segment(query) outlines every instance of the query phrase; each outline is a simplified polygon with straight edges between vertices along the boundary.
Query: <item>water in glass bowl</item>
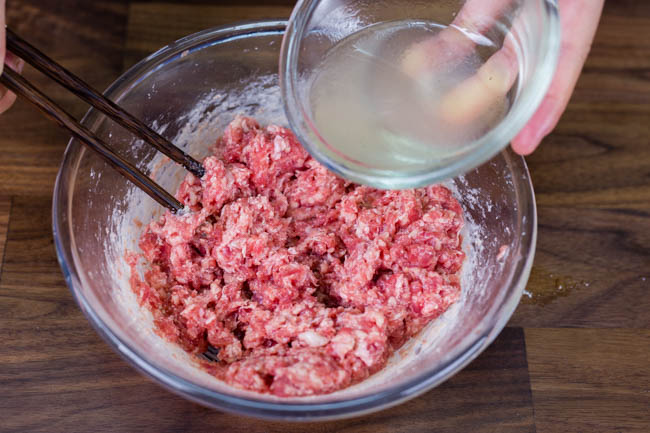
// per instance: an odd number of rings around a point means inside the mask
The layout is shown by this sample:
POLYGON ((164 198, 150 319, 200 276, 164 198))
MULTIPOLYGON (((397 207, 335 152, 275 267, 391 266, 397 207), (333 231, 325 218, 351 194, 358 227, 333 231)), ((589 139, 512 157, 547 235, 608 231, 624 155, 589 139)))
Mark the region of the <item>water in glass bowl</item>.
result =
POLYGON ((319 135, 336 159, 353 161, 373 169, 397 173, 411 172, 444 163, 465 150, 467 146, 482 136, 503 118, 509 107, 511 92, 502 94, 492 100, 477 113, 462 113, 463 98, 468 98, 467 93, 453 92, 464 82, 475 75, 481 66, 498 50, 498 46, 485 37, 465 30, 422 21, 395 21, 372 25, 343 39, 327 53, 308 84, 308 98, 312 117, 319 135))

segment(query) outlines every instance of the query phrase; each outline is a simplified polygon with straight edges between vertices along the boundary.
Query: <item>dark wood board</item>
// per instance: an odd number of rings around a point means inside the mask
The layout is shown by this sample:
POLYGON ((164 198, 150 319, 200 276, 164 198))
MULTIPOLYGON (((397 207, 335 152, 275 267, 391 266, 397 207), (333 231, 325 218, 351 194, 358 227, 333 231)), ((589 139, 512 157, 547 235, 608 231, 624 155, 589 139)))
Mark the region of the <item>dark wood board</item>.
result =
MULTIPOLYGON (((226 414, 191 403, 167 391, 137 373, 105 344, 90 326, 70 295, 56 260, 51 231, 51 192, 68 136, 22 100, 0 118, 0 333, 0 432, 175 431, 278 432, 458 432, 647 432, 650 426, 650 80, 650 3, 631 0, 608 1, 592 51, 569 107, 558 128, 528 160, 536 191, 539 214, 538 249, 527 293, 510 322, 493 344, 464 370, 439 387, 405 404, 368 416, 341 421, 302 425, 260 421, 226 414)), ((105 88, 130 65, 173 40, 193 32, 234 21, 288 16, 293 1, 212 1, 8 0, 8 25, 100 90, 105 88)), ((24 73, 78 117, 87 110, 84 104, 28 68, 24 73)))

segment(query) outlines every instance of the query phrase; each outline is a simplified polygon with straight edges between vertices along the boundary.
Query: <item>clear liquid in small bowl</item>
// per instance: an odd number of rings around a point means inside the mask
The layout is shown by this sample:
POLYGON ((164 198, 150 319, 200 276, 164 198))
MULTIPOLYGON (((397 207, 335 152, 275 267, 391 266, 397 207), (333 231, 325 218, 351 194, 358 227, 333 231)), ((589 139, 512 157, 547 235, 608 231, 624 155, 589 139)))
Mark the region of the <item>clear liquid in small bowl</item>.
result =
POLYGON ((505 115, 510 105, 511 92, 491 100, 487 108, 467 119, 458 119, 451 106, 455 104, 453 90, 476 73, 485 61, 500 48, 484 36, 430 22, 416 21, 395 21, 370 26, 343 39, 327 53, 314 74, 308 87, 308 97, 312 117, 321 139, 325 142, 334 158, 342 162, 351 161, 371 169, 398 173, 408 173, 442 164, 454 158, 498 123, 505 115))

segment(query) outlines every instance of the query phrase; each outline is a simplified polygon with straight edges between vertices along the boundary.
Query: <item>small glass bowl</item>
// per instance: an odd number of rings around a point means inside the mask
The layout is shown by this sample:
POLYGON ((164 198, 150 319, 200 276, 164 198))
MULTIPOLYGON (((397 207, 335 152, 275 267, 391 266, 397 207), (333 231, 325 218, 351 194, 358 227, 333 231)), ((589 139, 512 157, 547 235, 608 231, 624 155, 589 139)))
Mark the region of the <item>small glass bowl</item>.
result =
MULTIPOLYGON (((316 420, 349 417, 392 406, 423 393, 453 375, 485 349, 505 325, 521 297, 532 265, 536 234, 536 218, 534 196, 524 159, 507 151, 481 167, 448 183, 464 208, 467 221, 463 244, 468 256, 462 280, 462 299, 391 358, 386 368, 361 383, 331 394, 300 398, 279 398, 229 387, 200 368, 192 356, 155 334, 151 314, 139 305, 129 285, 130 270, 124 258, 126 249, 134 251, 143 226, 164 213, 162 208, 76 140, 70 141, 59 172, 53 196, 53 230, 57 255, 68 286, 84 314, 106 342, 130 364, 166 388, 189 399, 217 409, 262 418, 289 420, 316 420)), ((265 21, 207 30, 182 39, 158 51, 131 68, 106 90, 106 95, 196 157, 203 158, 235 114, 253 115, 261 122, 286 124, 276 70, 286 21, 265 21)), ((139 141, 92 108, 82 123, 110 143, 119 152, 171 192, 176 190, 187 172, 139 141)))
MULTIPOLYGON (((381 188, 395 189, 416 187, 439 182, 465 172, 483 163, 505 148, 533 115, 549 87, 557 62, 560 43, 560 27, 556 0, 498 0, 494 1, 474 0, 385 0, 369 2, 365 0, 301 0, 294 9, 283 44, 280 68, 280 77, 286 113, 291 127, 307 150, 319 161, 333 171, 355 182, 381 188), (432 153, 410 155, 420 161, 399 169, 390 169, 379 159, 367 156, 379 152, 371 143, 365 143, 358 149, 354 146, 347 147, 328 141, 328 131, 319 130, 314 110, 311 104, 313 81, 323 69, 323 59, 345 39, 379 23, 404 22, 431 22, 473 34, 473 39, 482 38, 483 46, 491 46, 490 53, 499 51, 508 40, 507 48, 516 55, 518 74, 507 96, 509 100, 502 118, 472 139, 458 144, 454 152, 434 157, 435 144, 431 143, 432 153), (465 18, 466 24, 456 24, 456 18, 472 14, 471 18, 465 18), (495 9, 497 16, 480 15, 486 9, 495 9), (510 5, 499 8, 494 5, 510 5)), ((461 51, 469 39, 455 40, 447 38, 445 51, 461 51)), ((332 81, 354 79, 347 76, 335 77, 333 72, 327 72, 332 81)), ((366 86, 371 77, 367 71, 358 87, 366 86)), ((339 114, 328 112, 330 119, 350 115, 346 111, 339 114)), ((484 63, 491 54, 485 54, 478 61, 484 63)), ((372 105, 368 105, 368 110, 377 109, 372 105)))

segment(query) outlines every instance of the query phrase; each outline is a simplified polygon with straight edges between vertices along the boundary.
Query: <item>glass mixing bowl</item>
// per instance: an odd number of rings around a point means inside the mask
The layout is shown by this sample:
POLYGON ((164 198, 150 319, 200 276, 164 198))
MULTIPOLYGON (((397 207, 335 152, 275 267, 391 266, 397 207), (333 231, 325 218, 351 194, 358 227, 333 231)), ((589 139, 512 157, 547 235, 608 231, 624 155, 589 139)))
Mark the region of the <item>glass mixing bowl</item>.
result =
MULTIPOLYGON (((485 349, 506 324, 521 296, 531 269, 536 236, 536 216, 533 192, 524 159, 504 151, 482 167, 448 182, 466 211, 467 227, 464 233, 464 247, 468 255, 462 278, 463 292, 460 301, 392 357, 387 367, 364 382, 331 394, 304 398, 281 398, 234 389, 199 369, 191 356, 158 336, 153 329, 151 313, 139 307, 129 284, 130 271, 124 259, 125 250, 137 250, 137 237, 143 225, 163 214, 163 209, 74 139, 68 145, 54 191, 53 214, 54 241, 62 271, 76 301, 99 334, 132 365, 172 391, 210 407, 262 418, 300 420, 333 419, 371 412, 402 402, 434 387, 453 375, 485 349)), ((282 37, 286 27, 285 21, 263 21, 209 30, 186 37, 158 51, 129 70, 107 90, 106 95, 196 157, 205 157, 227 123, 238 113, 253 115, 261 121, 286 124, 278 85, 277 66, 282 37)), ((82 122, 170 191, 175 191, 187 172, 132 137, 100 113, 90 109, 82 122)))
POLYGON ((555 71, 560 45, 560 27, 556 0, 302 0, 297 3, 290 20, 282 50, 280 76, 286 112, 291 127, 307 150, 329 169, 353 181, 381 188, 410 188, 442 181, 478 166, 506 147, 532 116, 546 93, 555 71), (482 99, 476 95, 499 95, 482 99), (330 129, 332 123, 345 128, 330 129))

